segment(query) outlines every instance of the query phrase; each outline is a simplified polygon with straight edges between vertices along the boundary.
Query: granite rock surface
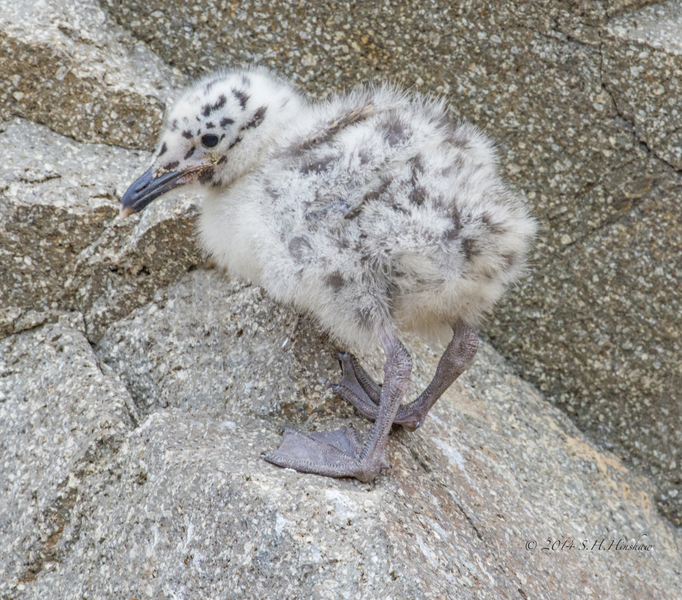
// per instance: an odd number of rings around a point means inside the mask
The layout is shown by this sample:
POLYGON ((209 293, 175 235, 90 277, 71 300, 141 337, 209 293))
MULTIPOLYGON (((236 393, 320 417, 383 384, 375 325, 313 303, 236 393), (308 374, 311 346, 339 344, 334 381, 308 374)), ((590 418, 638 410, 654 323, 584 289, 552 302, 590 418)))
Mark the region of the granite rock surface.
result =
POLYGON ((33 123, 19 119, 1 126, 0 144, 13 151, 0 165, 0 330, 6 334, 55 318, 63 309, 83 312, 90 339, 97 339, 107 325, 149 300, 158 287, 169 284, 189 269, 206 262, 194 243, 193 227, 197 204, 189 197, 176 195, 165 198, 149 212, 124 221, 118 216, 120 199, 128 183, 144 168, 150 156, 146 152, 126 150, 112 146, 79 143, 33 123))
POLYGON ((639 140, 655 155, 678 171, 682 171, 682 100, 680 93, 682 76, 682 2, 671 0, 633 13, 626 13, 610 21, 604 31, 604 71, 605 87, 612 96, 618 111, 628 123, 632 124, 639 140))
POLYGON ((106 143, 129 148, 153 148, 158 135, 166 100, 176 86, 185 80, 180 73, 176 74, 143 44, 139 44, 129 33, 114 24, 96 0, 3 0, 0 5, 0 117, 18 115, 46 125, 58 132, 82 141, 106 143))
MULTIPOLYGON (((672 599, 682 594, 682 549, 678 532, 657 513, 647 481, 629 471, 618 458, 593 446, 562 413, 506 368, 503 358, 484 344, 472 369, 440 400, 418 432, 393 431, 387 452, 392 468, 371 484, 301 474, 267 464, 259 454, 276 446, 284 423, 308 430, 328 429, 350 421, 365 434, 369 425, 326 387, 340 375, 332 344, 312 323, 269 301, 258 288, 235 283, 216 271, 195 270, 111 327, 93 350, 85 340, 79 315, 10 336, 2 344, 3 422, 10 424, 3 440, 10 508, 3 532, 11 542, 2 546, 2 598, 219 598, 487 598, 634 597, 672 599), (25 408, 27 403, 60 408, 43 413, 25 408), (15 378, 29 367, 33 374, 18 387, 15 378), (64 382, 45 395, 43 389, 54 380, 64 382), (39 479, 20 476, 25 472, 40 473, 39 479)), ((438 352, 416 340, 407 340, 416 359, 411 393, 425 385, 438 360, 438 352)), ((370 354, 362 358, 377 371, 381 356, 370 354)))
POLYGON ((33 581, 42 570, 54 568, 70 551, 81 535, 82 521, 73 517, 73 509, 80 495, 95 497, 99 489, 111 483, 111 463, 133 426, 128 407, 133 405, 127 390, 118 378, 103 372, 86 338, 82 314, 63 314, 57 322, 5 338, 0 344, 0 503, 0 597, 7 598, 14 581, 14 591, 19 583, 33 581))

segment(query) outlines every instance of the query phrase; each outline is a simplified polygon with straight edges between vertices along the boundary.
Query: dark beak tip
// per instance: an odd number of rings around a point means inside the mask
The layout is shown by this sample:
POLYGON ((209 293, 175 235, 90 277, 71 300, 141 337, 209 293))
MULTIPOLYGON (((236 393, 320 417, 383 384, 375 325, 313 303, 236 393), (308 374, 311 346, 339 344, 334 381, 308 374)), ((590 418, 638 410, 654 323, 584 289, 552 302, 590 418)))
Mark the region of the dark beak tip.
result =
POLYGON ((181 179, 183 174, 182 171, 172 171, 155 178, 153 174, 153 168, 149 168, 148 170, 132 183, 121 199, 121 204, 120 213, 122 218, 126 218, 133 213, 141 211, 156 198, 177 187, 183 183, 181 179))

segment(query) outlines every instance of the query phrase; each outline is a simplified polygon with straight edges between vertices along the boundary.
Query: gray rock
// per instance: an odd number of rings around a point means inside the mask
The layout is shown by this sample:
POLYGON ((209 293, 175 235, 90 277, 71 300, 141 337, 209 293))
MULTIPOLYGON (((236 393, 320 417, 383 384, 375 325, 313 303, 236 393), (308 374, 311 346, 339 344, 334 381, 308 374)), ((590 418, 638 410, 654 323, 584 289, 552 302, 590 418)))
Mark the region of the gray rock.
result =
POLYGON ((139 44, 127 33, 111 22, 95 0, 0 0, 0 117, 19 115, 47 125, 56 131, 82 141, 108 143, 130 148, 152 148, 156 141, 166 100, 171 94, 169 83, 175 86, 183 80, 179 73, 175 75, 143 44, 139 44))
POLYGON ((149 300, 159 285, 166 285, 195 265, 205 261, 194 245, 192 231, 197 206, 188 196, 167 197, 145 215, 123 221, 118 217, 120 197, 148 161, 149 154, 107 146, 82 144, 54 133, 43 127, 21 120, 6 125, 0 136, 0 144, 14 150, 0 165, 0 304, 0 332, 6 335, 54 319, 64 310, 78 310, 84 313, 89 337, 95 340, 107 325, 149 300))
POLYGON ((524 293, 530 285, 546 292, 540 306, 526 292, 516 308, 531 319, 518 321, 518 313, 498 314, 494 344, 512 359, 513 364, 573 417, 579 428, 654 478, 658 507, 676 523, 682 522, 680 466, 682 462, 682 406, 676 373, 682 372, 682 297, 678 274, 682 269, 682 237, 680 203, 682 184, 666 176, 642 181, 642 187, 625 191, 621 200, 622 217, 582 238, 571 241, 563 251, 554 253, 553 269, 534 273, 524 283, 524 293))
POLYGON ((638 137, 657 156, 682 173, 682 0, 669 0, 641 10, 614 18, 605 29, 604 74, 605 87, 612 95, 620 113, 626 121, 632 124, 638 137))
POLYGON ((181 283, 157 293, 153 301, 129 317, 111 326, 96 348, 102 361, 118 372, 126 384, 142 417, 163 408, 224 412, 228 396, 232 409, 238 408, 260 418, 281 411, 290 416, 307 415, 333 396, 327 387, 332 381, 325 377, 329 372, 336 374, 337 364, 332 345, 327 344, 318 356, 311 355, 320 347, 320 333, 313 329, 307 319, 299 319, 269 299, 260 288, 228 280, 212 271, 194 271, 186 276, 181 283))
MULTIPOLYGON (((335 480, 274 468, 259 456, 279 443, 281 426, 285 421, 306 429, 327 429, 350 420, 363 432, 368 424, 322 385, 339 377, 331 345, 310 323, 281 308, 264 299, 260 290, 228 282, 218 271, 196 271, 107 331, 97 350, 104 373, 118 368, 135 398, 141 421, 92 473, 70 479, 76 501, 66 514, 63 531, 74 533, 55 563, 25 564, 36 578, 6 577, 6 598, 159 597, 194 598, 415 598, 598 598, 619 596, 677 598, 682 592, 681 537, 657 514, 644 480, 630 473, 616 457, 593 447, 562 413, 547 404, 534 389, 506 370, 503 359, 485 344, 471 369, 438 403, 424 426, 414 434, 396 430, 389 441, 390 471, 370 485, 351 480, 335 480), (616 545, 636 541, 654 546, 646 550, 615 550, 616 545), (571 539, 561 550, 541 551, 550 538, 549 546, 571 539), (291 399, 308 408, 290 411, 291 399), (223 366, 230 370, 215 385, 223 366), (274 379, 259 389, 259 379, 274 379)), ((410 339, 416 362, 414 386, 424 386, 437 361, 438 350, 410 339)), ((23 340, 51 330, 46 326, 8 339, 23 340)), ((376 370, 380 356, 365 356, 376 370)), ((72 353, 89 356, 89 347, 78 348, 72 353)), ((122 411, 126 390, 117 395, 122 411)))
POLYGON ((52 323, 56 322, 63 316, 67 315, 70 311, 59 309, 36 310, 32 309, 24 309, 14 306, 0 308, 0 340, 10 335, 34 328, 46 323, 52 323))
POLYGON ((205 264, 206 260, 194 242, 194 223, 197 213, 197 204, 191 196, 184 194, 172 194, 162 199, 151 211, 123 220, 117 217, 94 243, 81 252, 68 279, 64 285, 64 294, 84 315, 90 341, 97 341, 109 325, 150 300, 158 288, 169 284, 189 270, 205 264))
POLYGON ((43 569, 53 568, 67 555, 81 534, 82 516, 75 517, 79 506, 87 502, 108 479, 111 459, 133 428, 127 405, 133 406, 127 391, 116 377, 103 373, 84 335, 82 314, 64 315, 57 323, 9 337, 0 342, 0 544, 0 597, 7 598, 7 583, 32 582, 43 569))
POLYGON ((118 215, 118 199, 125 190, 123 183, 141 169, 147 159, 144 153, 127 151, 109 146, 84 145, 54 133, 44 127, 22 120, 6 124, 0 136, 0 145, 13 151, 0 164, 0 268, 1 278, 0 300, 3 306, 42 309, 59 308, 57 298, 80 253, 97 240, 118 215))
POLYGON ((515 27, 540 32, 547 35, 598 46, 601 42, 601 30, 609 18, 658 1, 659 0, 582 0, 576 3, 564 0, 553 0, 538 2, 531 0, 513 0, 501 3, 499 13, 500 17, 514 23, 515 27))
MULTIPOLYGON (((604 30, 601 73, 605 92, 613 99, 613 123, 621 123, 644 149, 645 157, 636 158, 587 185, 577 198, 566 197, 563 216, 549 214, 552 244, 536 253, 537 268, 523 285, 522 295, 497 315, 492 331, 496 347, 557 403, 573 415, 578 426, 655 479, 659 508, 677 524, 682 523, 682 481, 680 474, 682 447, 680 393, 674 383, 680 370, 680 354, 682 286, 675 274, 680 268, 679 246, 682 233, 678 208, 682 186, 677 159, 681 146, 677 137, 682 89, 682 56, 678 34, 682 3, 668 2, 613 18, 604 30), (566 217, 583 222, 581 228, 566 228, 566 217)), ((614 153, 622 152, 622 146, 613 139, 614 153)))

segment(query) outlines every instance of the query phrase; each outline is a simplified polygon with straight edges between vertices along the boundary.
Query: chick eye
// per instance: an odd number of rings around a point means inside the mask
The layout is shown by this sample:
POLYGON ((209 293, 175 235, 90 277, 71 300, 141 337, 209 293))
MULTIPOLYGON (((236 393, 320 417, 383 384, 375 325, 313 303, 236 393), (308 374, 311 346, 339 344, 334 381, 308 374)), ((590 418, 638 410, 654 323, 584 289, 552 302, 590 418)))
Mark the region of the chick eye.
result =
POLYGON ((214 147, 218 144, 219 140, 218 136, 214 134, 206 134, 201 137, 201 141, 204 146, 208 148, 214 147))

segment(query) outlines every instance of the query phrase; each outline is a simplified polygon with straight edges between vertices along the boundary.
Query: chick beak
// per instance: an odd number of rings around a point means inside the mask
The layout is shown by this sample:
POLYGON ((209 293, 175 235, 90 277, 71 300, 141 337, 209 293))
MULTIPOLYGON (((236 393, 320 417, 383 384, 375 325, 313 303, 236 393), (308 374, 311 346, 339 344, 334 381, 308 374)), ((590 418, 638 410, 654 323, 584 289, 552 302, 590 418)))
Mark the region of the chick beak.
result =
POLYGON ((176 171, 169 171, 157 177, 153 176, 153 168, 150 168, 131 185, 122 197, 120 212, 121 216, 125 218, 134 213, 142 210, 155 199, 169 191, 188 182, 183 176, 187 175, 187 172, 182 170, 176 171))

